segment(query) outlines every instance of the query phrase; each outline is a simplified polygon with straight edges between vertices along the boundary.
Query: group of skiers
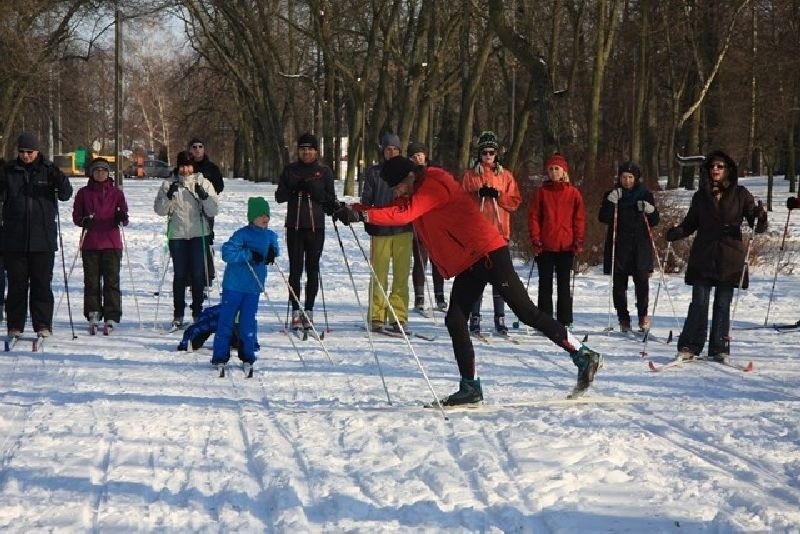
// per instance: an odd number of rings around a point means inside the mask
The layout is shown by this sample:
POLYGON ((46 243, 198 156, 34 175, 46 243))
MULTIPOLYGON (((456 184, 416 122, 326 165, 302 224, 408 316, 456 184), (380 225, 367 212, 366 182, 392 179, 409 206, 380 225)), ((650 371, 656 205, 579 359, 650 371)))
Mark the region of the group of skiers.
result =
MULTIPOLYGON (((360 202, 347 206, 336 198, 332 171, 318 160, 319 143, 314 134, 303 134, 297 141, 298 160, 286 166, 279 179, 274 200, 287 204, 285 235, 289 269, 288 287, 292 329, 311 328, 316 295, 320 286, 319 262, 325 239, 325 216, 346 225, 363 221, 371 238, 370 326, 375 330, 406 331, 409 308, 408 278, 414 256, 414 309, 424 311, 424 262, 431 257, 436 308, 447 309, 445 323, 451 338, 460 376, 459 390, 441 401, 447 406, 483 401, 471 335, 480 332, 480 303, 485 286, 492 284, 495 331, 506 335, 505 303, 523 323, 534 327, 569 354, 579 373, 573 396, 585 393, 602 363, 602 355, 583 344, 571 331, 573 317, 570 275, 584 246, 585 208, 580 191, 570 182, 568 161, 557 152, 545 161, 546 181, 532 194, 528 214, 530 244, 539 270, 538 302, 534 304, 514 268, 509 250, 510 216, 522 203, 515 177, 499 163, 499 141, 492 131, 479 135, 475 164, 460 180, 428 160, 427 148, 422 143, 411 143, 403 157, 398 136, 387 132, 380 141, 384 160, 367 172, 360 202), (448 306, 443 293, 443 278, 454 278, 448 306), (555 317, 552 290, 554 274, 557 282, 555 317), (394 278, 388 286, 390 263, 394 278)), ((203 141, 195 137, 178 157, 174 175, 162 183, 154 202, 155 212, 168 218, 167 235, 173 271, 173 329, 184 328, 185 289, 190 286, 192 323, 178 348, 198 348, 214 330, 213 364, 227 363, 231 344, 239 348, 239 358, 250 364, 256 360, 256 310, 266 279, 266 268, 280 253, 277 234, 268 228, 271 208, 264 197, 248 198, 247 222, 220 247, 225 264, 220 305, 202 310, 207 288, 213 277, 213 221, 219 210, 218 197, 224 186, 219 169, 206 157, 203 141)), ((714 151, 703 160, 699 187, 682 222, 665 232, 669 242, 696 234, 686 269, 686 282, 693 287, 692 300, 678 343, 679 359, 696 358, 709 338, 709 358, 724 361, 729 355, 730 306, 735 287, 747 287, 746 252, 740 226, 744 219, 756 233, 766 231, 766 211, 743 186, 738 185, 736 164, 725 152, 714 151), (711 289, 715 290, 710 337, 707 331, 711 289)), ((73 191, 68 179, 38 152, 38 139, 26 132, 18 137, 18 159, 3 166, 0 179, 3 213, 2 251, 10 286, 5 306, 9 336, 19 336, 24 327, 29 290, 32 325, 37 334, 47 337, 52 329, 53 299, 51 287, 58 219, 56 202, 69 200, 73 191)), ((638 329, 650 329, 648 281, 657 258, 651 229, 660 222, 653 195, 642 183, 641 170, 633 161, 620 164, 614 188, 605 193, 598 217, 607 227, 603 271, 611 276, 613 302, 620 331, 633 329, 627 302, 628 278, 633 277, 638 329)), ((108 161, 98 157, 87 166, 88 184, 77 191, 72 221, 81 228, 80 248, 84 267, 84 314, 92 326, 102 321, 107 334, 121 318, 120 267, 123 246, 120 228, 128 225, 128 207, 122 190, 114 185, 108 161)), ((789 197, 786 207, 797 208, 797 198, 789 197)))

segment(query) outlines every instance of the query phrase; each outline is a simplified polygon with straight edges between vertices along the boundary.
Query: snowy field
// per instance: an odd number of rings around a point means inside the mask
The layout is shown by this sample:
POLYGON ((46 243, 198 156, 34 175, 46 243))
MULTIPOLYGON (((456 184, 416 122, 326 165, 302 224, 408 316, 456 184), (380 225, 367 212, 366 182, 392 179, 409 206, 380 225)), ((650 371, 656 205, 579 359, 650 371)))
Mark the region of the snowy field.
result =
MULTIPOLYGON (((322 263, 324 294, 317 299, 316 322, 326 333, 323 344, 292 339, 280 332, 286 311, 286 289, 279 270, 289 272, 285 255, 271 269, 259 313, 260 354, 254 379, 245 379, 237 368, 220 380, 209 366, 211 341, 197 353, 175 352, 181 334, 162 332, 171 318, 171 272, 156 298, 165 261, 165 221, 151 210, 158 182, 127 181, 125 187, 132 218, 125 234, 130 265, 123 259, 124 318, 111 336, 88 337, 82 313, 82 268, 78 260, 69 279, 74 339, 65 298, 57 308, 53 336, 37 354, 24 341, 0 358, 0 532, 146 531, 193 532, 800 532, 800 342, 800 332, 734 329, 731 353, 738 363, 754 362, 752 373, 703 361, 651 373, 638 340, 601 333, 608 321, 608 279, 596 268, 576 277, 576 331, 607 358, 584 404, 562 402, 575 381, 576 369, 566 355, 540 336, 514 330, 518 344, 494 338, 475 347, 487 406, 444 414, 420 405, 433 397, 415 355, 439 397, 456 390, 458 377, 442 317, 411 316, 411 329, 435 337, 433 342, 412 337, 411 344, 381 335, 370 340, 360 328, 363 318, 330 220, 322 263)), ((753 269, 751 289, 740 295, 734 326, 763 325, 784 224, 787 182, 779 178, 768 237, 757 237, 767 255, 753 269)), ((666 277, 677 318, 662 288, 647 357, 661 366, 676 353, 675 342, 665 344, 671 329, 677 337, 691 293, 680 272, 666 277)), ((285 206, 273 203, 274 186, 229 180, 222 194, 216 248, 245 221, 246 197, 257 193, 271 200, 274 228, 282 238, 285 206)), ((800 223, 794 213, 769 322, 797 322, 800 279, 792 269, 799 259, 800 223)), ((362 305, 366 303, 368 270, 355 236, 368 253, 369 241, 360 227, 339 229, 362 305)), ((60 206, 67 272, 75 257, 80 232, 71 222, 71 201, 60 206)), ((64 283, 59 255, 53 282, 57 304, 63 296, 64 283)), ((758 197, 766 198, 765 178, 741 179, 758 197)), ((518 261, 518 272, 525 281, 530 266, 518 261)), ((688 202, 689 192, 674 192, 675 202, 688 202)), ((651 304, 659 278, 651 281, 651 304)), ((535 299, 536 271, 530 288, 535 299)))

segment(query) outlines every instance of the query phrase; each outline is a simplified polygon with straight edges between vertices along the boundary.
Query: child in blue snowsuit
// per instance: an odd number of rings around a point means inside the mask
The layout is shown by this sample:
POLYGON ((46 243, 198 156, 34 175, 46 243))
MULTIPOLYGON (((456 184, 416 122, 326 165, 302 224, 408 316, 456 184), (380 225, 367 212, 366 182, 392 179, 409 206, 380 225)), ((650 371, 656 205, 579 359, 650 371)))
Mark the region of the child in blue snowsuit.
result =
MULTIPOLYGON (((194 322, 185 329, 182 339, 177 348, 178 351, 195 351, 202 347, 208 338, 217 331, 221 305, 217 304, 203 309, 201 313, 194 322)), ((231 340, 231 348, 234 348, 241 353, 238 330, 238 324, 235 323, 231 340)), ((259 349, 257 341, 255 351, 259 349)))
POLYGON ((260 294, 265 286, 266 278, 266 264, 272 264, 279 251, 277 234, 267 228, 270 218, 270 209, 267 200, 262 197, 250 197, 248 201, 247 216, 249 224, 237 230, 221 248, 221 254, 226 266, 223 278, 219 318, 213 346, 212 364, 226 363, 229 358, 229 350, 236 315, 239 314, 240 360, 250 363, 255 362, 256 328, 256 313, 260 294))

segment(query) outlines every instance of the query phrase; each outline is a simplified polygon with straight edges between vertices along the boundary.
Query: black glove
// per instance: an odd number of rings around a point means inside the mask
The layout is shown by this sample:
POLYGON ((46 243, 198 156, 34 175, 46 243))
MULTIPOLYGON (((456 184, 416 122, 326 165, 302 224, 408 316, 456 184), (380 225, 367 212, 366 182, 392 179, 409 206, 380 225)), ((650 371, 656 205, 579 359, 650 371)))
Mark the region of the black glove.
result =
POLYGON ((499 198, 499 192, 496 188, 485 185, 483 185, 478 191, 480 197, 499 198))
POLYGON ((345 203, 330 199, 323 202, 322 205, 323 212, 328 216, 333 216, 336 211, 343 207, 345 203))
POLYGON ((667 230, 665 236, 666 240, 670 242, 679 240, 683 238, 684 236, 682 228, 678 226, 676 226, 667 230))
POLYGON ((790 210, 797 209, 800 204, 798 200, 798 197, 792 196, 791 196, 787 198, 786 203, 786 207, 790 210))
POLYGON ((334 222, 339 221, 348 226, 354 222, 362 222, 364 219, 363 214, 359 211, 353 210, 346 206, 343 206, 335 212, 332 217, 334 222))
POLYGON ((264 263, 265 258, 262 254, 254 250, 251 250, 251 254, 252 256, 251 260, 253 264, 257 264, 264 263))
POLYGON ((265 260, 264 259, 265 264, 270 265, 274 264, 274 263, 276 256, 276 251, 275 247, 271 246, 269 246, 265 260))
POLYGON ((307 180, 306 180, 300 179, 302 180, 298 180, 295 186, 295 191, 301 193, 310 191, 309 190, 309 185, 307 180))
POLYGON ((209 195, 208 194, 199 183, 195 183, 194 190, 197 196, 201 201, 207 199, 209 195))
POLYGON ((754 230, 755 233, 762 233, 766 231, 768 223, 767 218, 767 212, 763 205, 763 201, 758 201, 758 203, 754 210, 755 221, 754 230))
POLYGON ((178 181, 173 181, 168 189, 166 194, 168 199, 172 200, 175 194, 178 190, 180 186, 180 185, 178 181))
POLYGON ((115 214, 114 218, 115 222, 118 226, 124 223, 127 218, 127 214, 118 209, 115 213, 115 214))
POLYGON ((83 216, 80 222, 80 226, 81 226, 87 230, 91 229, 94 224, 94 215, 83 216))

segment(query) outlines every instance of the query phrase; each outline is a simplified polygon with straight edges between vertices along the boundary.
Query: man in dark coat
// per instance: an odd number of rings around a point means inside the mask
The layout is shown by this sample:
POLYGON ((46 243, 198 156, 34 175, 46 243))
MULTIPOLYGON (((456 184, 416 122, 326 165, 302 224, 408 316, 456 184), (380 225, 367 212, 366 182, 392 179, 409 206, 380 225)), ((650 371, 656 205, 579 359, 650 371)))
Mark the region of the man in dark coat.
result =
POLYGON ((57 202, 70 200, 73 190, 68 178, 55 165, 40 154, 38 141, 33 134, 23 133, 17 138, 18 157, 5 165, 0 173, 0 196, 3 200, 2 218, 3 226, 2 248, 8 277, 9 289, 6 301, 6 315, 9 336, 18 336, 24 329, 29 296, 31 320, 34 331, 43 336, 49 336, 51 332, 54 300, 51 285, 57 241, 57 202))
POLYGON ((649 277, 653 270, 653 247, 649 227, 657 225, 660 219, 652 193, 641 182, 641 170, 634 162, 626 162, 619 166, 616 187, 605 194, 599 213, 599 221, 608 225, 605 243, 604 258, 604 274, 612 274, 612 296, 621 331, 631 331, 631 320, 627 303, 628 278, 632 276, 634 284, 639 328, 643 331, 649 330, 650 324, 648 315, 649 297, 649 277), (612 267, 612 254, 614 258, 612 267))
POLYGON ((752 194, 743 186, 737 184, 738 174, 735 162, 723 151, 715 151, 707 156, 701 168, 700 186, 693 196, 688 212, 682 222, 666 232, 667 241, 676 241, 697 232, 691 248, 685 278, 687 284, 693 286, 692 299, 678 342, 680 360, 691 360, 702 351, 708 331, 708 312, 711 289, 715 289, 708 354, 714 361, 725 361, 729 355, 730 309, 734 288, 748 286, 746 249, 742 237, 741 224, 744 218, 755 233, 764 233, 767 227, 767 214, 761 203, 756 204, 752 194))
MULTIPOLYGON (((193 137, 188 144, 188 151, 194 164, 194 169, 196 173, 201 173, 205 178, 211 182, 218 196, 224 190, 224 181, 219 167, 209 159, 205 151, 205 144, 199 137, 193 137)), ((215 235, 214 230, 214 225, 215 219, 212 217, 207 217, 210 231, 207 243, 207 252, 206 256, 207 260, 208 282, 210 286, 215 277, 214 253, 212 247, 215 235)))

